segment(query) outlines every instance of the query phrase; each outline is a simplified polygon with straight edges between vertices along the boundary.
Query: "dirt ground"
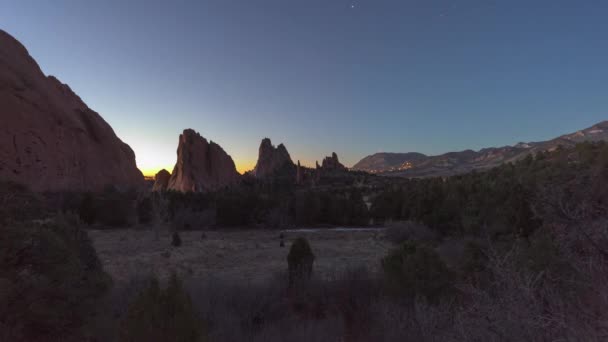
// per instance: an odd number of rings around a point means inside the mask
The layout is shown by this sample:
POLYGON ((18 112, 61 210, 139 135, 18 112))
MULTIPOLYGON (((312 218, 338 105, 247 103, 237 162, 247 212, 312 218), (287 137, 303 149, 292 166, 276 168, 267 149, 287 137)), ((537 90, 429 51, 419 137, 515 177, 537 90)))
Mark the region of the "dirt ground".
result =
POLYGON ((340 271, 360 266, 364 266, 373 271, 377 271, 380 265, 380 260, 390 247, 381 230, 339 231, 322 230, 306 231, 283 231, 285 247, 280 247, 279 231, 271 230, 223 231, 205 231, 206 238, 202 239, 202 231, 180 232, 182 243, 181 247, 171 247, 171 234, 166 231, 161 233, 159 241, 155 239, 155 233, 150 230, 90 230, 89 234, 106 271, 112 276, 115 282, 124 282, 133 277, 146 276, 152 273, 163 279, 175 270, 180 276, 196 278, 212 277, 232 281, 247 281, 254 282, 268 279, 287 268, 286 258, 292 241, 301 236, 307 238, 316 257, 314 267, 315 274, 321 277, 329 277, 340 271))

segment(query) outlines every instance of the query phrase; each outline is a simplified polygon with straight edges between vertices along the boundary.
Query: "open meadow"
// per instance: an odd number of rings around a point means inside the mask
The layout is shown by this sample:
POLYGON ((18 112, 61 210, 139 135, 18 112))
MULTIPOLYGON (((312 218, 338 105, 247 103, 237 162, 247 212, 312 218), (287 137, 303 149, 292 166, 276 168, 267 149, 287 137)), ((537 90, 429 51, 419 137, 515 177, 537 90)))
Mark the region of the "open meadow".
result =
POLYGON ((174 271, 183 278, 215 278, 223 280, 246 281, 263 281, 288 268, 286 258, 292 241, 296 238, 302 236, 307 238, 315 255, 314 271, 316 275, 325 278, 344 270, 363 266, 370 270, 375 271, 379 269, 381 259, 388 251, 390 244, 383 239, 382 229, 358 230, 332 230, 326 229, 294 231, 257 230, 221 231, 206 231, 204 240, 201 231, 191 231, 179 232, 183 244, 179 247, 172 247, 171 242, 171 234, 166 230, 161 232, 158 241, 153 230, 122 230, 89 230, 89 235, 106 271, 111 275, 115 282, 124 282, 133 277, 144 276, 154 273, 160 278, 165 278, 174 271), (280 233, 284 235, 285 247, 280 247, 280 233))

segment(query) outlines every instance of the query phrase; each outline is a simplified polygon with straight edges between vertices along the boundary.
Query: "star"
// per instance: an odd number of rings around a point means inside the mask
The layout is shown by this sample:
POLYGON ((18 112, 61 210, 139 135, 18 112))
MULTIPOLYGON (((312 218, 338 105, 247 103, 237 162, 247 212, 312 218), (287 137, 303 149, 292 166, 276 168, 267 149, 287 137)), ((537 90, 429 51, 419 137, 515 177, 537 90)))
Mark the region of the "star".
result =
POLYGON ((353 9, 355 8, 355 4, 351 4, 350 8, 351 6, 351 9, 353 9))

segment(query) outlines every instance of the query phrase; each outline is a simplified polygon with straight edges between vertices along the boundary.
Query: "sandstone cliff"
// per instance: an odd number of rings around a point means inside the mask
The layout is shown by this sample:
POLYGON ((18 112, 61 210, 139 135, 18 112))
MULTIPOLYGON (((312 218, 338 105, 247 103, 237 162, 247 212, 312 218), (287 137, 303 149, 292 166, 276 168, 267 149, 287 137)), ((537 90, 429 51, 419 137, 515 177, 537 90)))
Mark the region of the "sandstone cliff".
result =
POLYGON ((26 185, 34 191, 87 190, 102 190, 106 185, 125 186, 138 186, 143 184, 143 176, 136 166, 134 153, 129 146, 121 141, 99 114, 89 108, 70 88, 52 76, 45 76, 35 61, 29 54, 25 47, 4 31, 0 31, 0 180, 14 181, 26 185))
POLYGON ((347 168, 339 162, 337 154, 334 151, 331 156, 326 157, 323 159, 321 168, 325 171, 347 171, 347 168))
POLYGON ((155 176, 155 180, 152 191, 163 191, 167 190, 167 189, 171 175, 167 170, 163 169, 162 168, 155 176))
POLYGON ((259 153, 257 162, 252 174, 258 178, 266 178, 274 176, 293 174, 295 177, 296 169, 287 150, 283 144, 280 144, 276 147, 273 146, 270 139, 266 138, 263 139, 259 148, 259 153))
POLYGON ((185 129, 179 138, 179 143, 177 153, 177 161, 170 178, 167 189, 185 192, 199 192, 214 191, 233 184, 239 180, 240 176, 231 157, 217 144, 213 142, 209 142, 192 129, 185 129))

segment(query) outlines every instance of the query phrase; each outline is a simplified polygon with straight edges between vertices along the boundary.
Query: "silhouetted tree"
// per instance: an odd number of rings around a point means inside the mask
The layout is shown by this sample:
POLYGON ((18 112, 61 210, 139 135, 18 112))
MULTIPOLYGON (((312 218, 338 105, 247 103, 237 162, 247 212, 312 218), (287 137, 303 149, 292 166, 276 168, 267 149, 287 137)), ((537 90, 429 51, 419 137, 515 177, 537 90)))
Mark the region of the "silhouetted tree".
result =
POLYGON ((315 257, 306 238, 299 237, 293 242, 287 257, 288 264, 289 282, 290 286, 292 286, 309 280, 312 274, 315 257))

